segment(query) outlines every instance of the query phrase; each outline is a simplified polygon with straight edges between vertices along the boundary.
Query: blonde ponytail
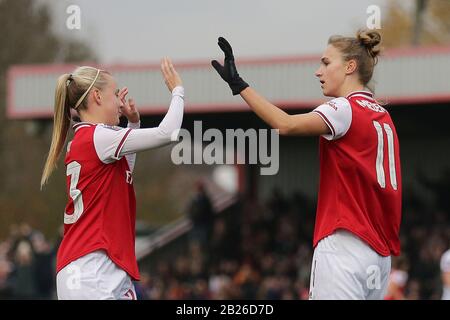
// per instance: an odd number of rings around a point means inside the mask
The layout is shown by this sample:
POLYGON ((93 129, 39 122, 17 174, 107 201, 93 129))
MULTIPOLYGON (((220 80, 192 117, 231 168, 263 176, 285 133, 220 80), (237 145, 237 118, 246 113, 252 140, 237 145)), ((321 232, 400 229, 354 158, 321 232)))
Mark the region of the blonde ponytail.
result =
POLYGON ((54 113, 54 124, 51 144, 48 156, 46 161, 41 179, 41 189, 47 182, 51 174, 57 166, 56 164, 66 140, 67 134, 70 124, 70 108, 67 102, 67 92, 68 82, 71 75, 65 74, 58 78, 55 94, 54 113))

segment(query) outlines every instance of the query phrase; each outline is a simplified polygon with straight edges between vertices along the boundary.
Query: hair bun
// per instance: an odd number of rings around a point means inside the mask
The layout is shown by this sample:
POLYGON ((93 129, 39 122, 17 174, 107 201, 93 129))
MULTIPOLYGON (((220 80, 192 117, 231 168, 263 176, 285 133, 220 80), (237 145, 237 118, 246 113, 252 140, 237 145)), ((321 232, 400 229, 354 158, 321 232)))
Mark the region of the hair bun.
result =
POLYGON ((374 30, 359 30, 356 37, 357 39, 361 44, 362 45, 366 47, 370 55, 374 58, 380 53, 380 48, 375 46, 380 44, 381 40, 381 36, 379 32, 374 30))

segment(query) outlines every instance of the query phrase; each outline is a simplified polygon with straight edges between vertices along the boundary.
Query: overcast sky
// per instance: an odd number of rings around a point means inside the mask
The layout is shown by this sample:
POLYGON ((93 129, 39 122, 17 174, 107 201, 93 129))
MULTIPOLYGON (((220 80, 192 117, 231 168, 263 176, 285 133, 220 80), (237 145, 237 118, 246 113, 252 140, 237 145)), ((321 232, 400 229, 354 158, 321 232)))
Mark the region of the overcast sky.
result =
POLYGON ((169 56, 176 61, 196 61, 219 56, 220 52, 216 44, 217 37, 223 35, 232 43, 237 56, 250 58, 297 55, 306 54, 320 54, 325 47, 328 37, 333 34, 353 35, 358 28, 365 26, 368 15, 366 11, 369 5, 379 5, 382 16, 388 0, 316 0, 312 1, 292 0, 153 0, 65 0, 59 1, 41 0, 50 3, 55 20, 55 28, 64 36, 77 37, 88 43, 95 51, 101 63, 151 63, 158 62, 162 56, 169 56), (81 8, 81 30, 69 30, 65 25, 67 17, 66 8, 73 3, 81 8))

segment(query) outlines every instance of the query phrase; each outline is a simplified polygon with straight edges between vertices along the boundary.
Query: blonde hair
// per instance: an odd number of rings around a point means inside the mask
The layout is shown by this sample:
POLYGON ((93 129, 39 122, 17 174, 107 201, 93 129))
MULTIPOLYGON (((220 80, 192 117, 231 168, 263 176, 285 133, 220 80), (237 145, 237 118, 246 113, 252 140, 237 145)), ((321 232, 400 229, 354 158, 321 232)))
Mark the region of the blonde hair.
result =
POLYGON ((381 37, 380 33, 374 30, 359 30, 355 37, 331 36, 327 42, 339 50, 342 54, 344 61, 356 60, 357 64, 357 70, 359 78, 363 85, 370 88, 368 84, 372 78, 373 74, 374 68, 378 61, 378 56, 382 50, 379 46, 381 41, 381 37))
POLYGON ((107 80, 105 76, 108 72, 87 66, 82 66, 74 70, 72 74, 63 74, 58 78, 55 91, 54 114, 54 121, 52 139, 49 152, 43 171, 41 179, 41 189, 47 182, 50 176, 57 166, 56 164, 66 140, 71 120, 71 107, 78 112, 87 108, 88 99, 85 98, 93 87, 102 90, 107 84, 107 80))

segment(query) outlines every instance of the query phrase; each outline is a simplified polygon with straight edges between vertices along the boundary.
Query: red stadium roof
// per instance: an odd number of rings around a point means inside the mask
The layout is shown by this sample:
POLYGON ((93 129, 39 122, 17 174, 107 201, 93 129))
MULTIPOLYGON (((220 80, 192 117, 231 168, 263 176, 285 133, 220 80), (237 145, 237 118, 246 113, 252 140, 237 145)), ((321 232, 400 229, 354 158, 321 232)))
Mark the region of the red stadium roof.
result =
MULTIPOLYGON (((391 49, 384 53, 375 72, 375 85, 377 98, 390 104, 420 104, 450 102, 450 46, 391 49)), ((320 59, 319 55, 300 56, 248 59, 238 59, 239 72, 249 83, 275 104, 285 109, 311 108, 328 99, 322 96, 318 82, 314 75, 320 59)), ((46 65, 16 65, 9 68, 8 73, 7 117, 12 118, 50 118, 53 113, 54 90, 57 77, 61 74, 70 72, 77 66, 73 64, 50 64, 46 65)), ((186 112, 227 112, 248 111, 247 107, 240 98, 231 95, 228 87, 219 77, 211 67, 209 61, 192 61, 190 62, 175 62, 175 66, 183 78, 187 99, 186 112)), ((89 62, 77 65, 92 65, 110 71, 118 81, 120 86, 125 85, 129 87, 130 95, 134 97, 142 114, 160 114, 166 112, 169 101, 169 95, 160 75, 159 64, 124 64, 96 65, 89 62)))

